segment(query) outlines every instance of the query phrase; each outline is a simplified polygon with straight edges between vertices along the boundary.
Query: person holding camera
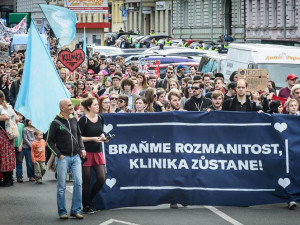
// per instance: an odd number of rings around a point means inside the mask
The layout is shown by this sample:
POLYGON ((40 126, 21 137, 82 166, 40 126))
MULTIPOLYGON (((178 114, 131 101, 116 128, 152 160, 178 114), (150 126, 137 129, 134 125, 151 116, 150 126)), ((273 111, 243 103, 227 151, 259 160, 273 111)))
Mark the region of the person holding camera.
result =
POLYGON ((98 114, 99 112, 99 104, 96 98, 87 98, 81 102, 85 112, 85 116, 81 117, 79 121, 79 126, 81 131, 82 137, 86 151, 86 159, 82 165, 82 178, 83 182, 82 197, 83 213, 91 214, 95 212, 92 201, 102 187, 106 179, 105 174, 105 160, 102 147, 101 142, 108 142, 103 132, 104 122, 103 116, 98 114), (90 193, 91 168, 95 171, 96 177, 96 181, 93 185, 90 193))

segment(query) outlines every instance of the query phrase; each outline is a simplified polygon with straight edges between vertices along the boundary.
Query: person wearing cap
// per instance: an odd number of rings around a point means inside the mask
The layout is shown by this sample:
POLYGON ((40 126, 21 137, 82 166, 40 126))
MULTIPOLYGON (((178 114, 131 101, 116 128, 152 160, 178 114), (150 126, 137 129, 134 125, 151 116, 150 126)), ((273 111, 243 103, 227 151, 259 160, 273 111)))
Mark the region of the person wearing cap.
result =
POLYGON ((215 47, 215 43, 211 43, 211 48, 210 46, 209 51, 218 51, 218 48, 215 47))
POLYGON ((180 85, 181 85, 181 81, 184 77, 185 69, 184 65, 181 64, 177 66, 177 70, 176 77, 180 85))
POLYGON ((182 41, 182 46, 184 47, 188 47, 188 44, 184 38, 182 41))
POLYGON ((120 72, 115 72, 112 78, 112 80, 113 86, 106 90, 104 94, 104 95, 108 95, 112 93, 122 94, 121 93, 121 88, 120 83, 122 79, 122 73, 120 72))
POLYGON ((292 97, 291 92, 291 90, 295 84, 297 79, 299 78, 294 74, 288 74, 286 78, 286 83, 287 81, 288 86, 280 89, 278 96, 283 98, 287 98, 292 97))
POLYGON ((88 69, 87 74, 87 78, 91 78, 92 79, 95 73, 94 74, 94 70, 90 69, 88 69))
POLYGON ((103 63, 105 66, 106 56, 105 55, 101 55, 100 58, 99 65, 100 67, 103 63))
POLYGON ((203 46, 203 41, 199 41, 199 45, 197 47, 198 50, 205 50, 206 49, 204 45, 203 46))

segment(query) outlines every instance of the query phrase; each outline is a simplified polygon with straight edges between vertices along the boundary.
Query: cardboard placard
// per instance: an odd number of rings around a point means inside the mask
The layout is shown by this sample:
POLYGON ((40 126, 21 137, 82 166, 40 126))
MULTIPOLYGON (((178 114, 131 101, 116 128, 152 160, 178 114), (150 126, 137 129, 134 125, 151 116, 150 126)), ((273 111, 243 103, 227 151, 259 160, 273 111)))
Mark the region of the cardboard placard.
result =
POLYGON ((85 55, 83 51, 84 50, 79 49, 75 49, 75 50, 71 52, 67 50, 60 51, 58 57, 60 62, 65 66, 72 72, 83 63, 85 59, 85 55))
POLYGON ((250 91, 264 91, 267 86, 268 82, 268 74, 267 70, 263 69, 238 69, 238 78, 241 79, 241 78, 245 79, 248 85, 248 88, 246 88, 250 91))

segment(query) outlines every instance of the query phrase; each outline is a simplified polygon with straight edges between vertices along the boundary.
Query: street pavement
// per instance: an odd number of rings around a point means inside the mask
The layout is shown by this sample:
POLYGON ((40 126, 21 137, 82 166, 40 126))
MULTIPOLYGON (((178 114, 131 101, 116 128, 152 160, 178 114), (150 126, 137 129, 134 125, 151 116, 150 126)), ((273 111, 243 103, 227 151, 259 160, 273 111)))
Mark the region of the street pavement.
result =
MULTIPOLYGON (((100 211, 91 215, 85 215, 84 220, 70 219, 65 221, 59 220, 57 213, 56 198, 56 182, 53 172, 47 171, 44 177, 44 183, 40 185, 33 182, 29 182, 28 179, 24 179, 24 183, 16 183, 11 187, 0 187, 0 225, 35 225, 70 224, 107 225, 123 225, 121 224, 133 225, 226 225, 230 224, 239 225, 243 224, 248 225, 295 225, 300 224, 300 208, 291 211, 287 209, 287 204, 281 204, 245 207, 223 207, 195 206, 181 207, 178 209, 171 209, 166 204, 153 207, 137 207, 100 211)), ((66 194, 67 209, 70 209, 71 200, 72 182, 67 182, 68 190, 66 194)))

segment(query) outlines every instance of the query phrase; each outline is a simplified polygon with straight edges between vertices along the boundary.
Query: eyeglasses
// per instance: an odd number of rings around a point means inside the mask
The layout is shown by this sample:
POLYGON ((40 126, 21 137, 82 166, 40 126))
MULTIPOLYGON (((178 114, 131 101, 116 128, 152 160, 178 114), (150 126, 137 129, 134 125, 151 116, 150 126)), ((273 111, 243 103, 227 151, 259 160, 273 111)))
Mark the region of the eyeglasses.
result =
POLYGON ((113 97, 109 99, 113 100, 118 100, 120 98, 116 98, 113 97))
POLYGON ((192 86, 188 86, 186 87, 188 90, 192 88, 192 86))
POLYGON ((124 103, 125 101, 120 99, 119 101, 118 99, 118 103, 124 103))
POLYGON ((84 85, 84 83, 78 83, 78 85, 84 85))
POLYGON ((94 75, 91 73, 87 73, 87 75, 94 75))
POLYGON ((201 88, 197 87, 191 87, 193 91, 194 90, 199 90, 201 88))

